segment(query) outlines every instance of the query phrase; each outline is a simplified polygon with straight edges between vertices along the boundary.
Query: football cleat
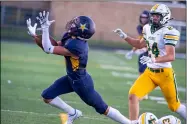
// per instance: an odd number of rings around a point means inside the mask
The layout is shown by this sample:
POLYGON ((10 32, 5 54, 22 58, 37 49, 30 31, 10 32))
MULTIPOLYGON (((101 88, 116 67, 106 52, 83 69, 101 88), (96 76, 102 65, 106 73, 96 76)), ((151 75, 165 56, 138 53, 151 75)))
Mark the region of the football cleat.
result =
POLYGON ((79 110, 75 109, 75 114, 73 115, 68 114, 68 117, 67 124, 73 124, 73 121, 77 119, 82 116, 82 112, 79 110))

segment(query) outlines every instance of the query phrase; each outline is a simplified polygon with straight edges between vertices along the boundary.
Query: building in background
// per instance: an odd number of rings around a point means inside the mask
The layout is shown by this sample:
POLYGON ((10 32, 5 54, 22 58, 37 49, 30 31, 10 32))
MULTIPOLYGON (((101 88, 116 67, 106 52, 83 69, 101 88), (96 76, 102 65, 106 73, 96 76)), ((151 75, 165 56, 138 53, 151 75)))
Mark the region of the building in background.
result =
MULTIPOLYGON (((99 42, 104 42, 104 44, 109 44, 112 42, 118 43, 117 41, 121 40, 112 33, 112 30, 118 27, 122 28, 126 32, 131 36, 137 36, 136 29, 136 25, 138 24, 138 20, 140 12, 145 9, 149 10, 152 6, 161 1, 151 2, 122 2, 124 1, 118 2, 59 2, 55 1, 47 2, 13 2, 11 1, 7 2, 3 1, 5 2, 1 2, 1 38, 4 39, 22 40, 27 41, 25 40, 31 41, 31 38, 27 34, 25 19, 30 18, 33 20, 33 24, 36 20, 35 18, 40 11, 47 10, 51 12, 50 17, 56 20, 52 28, 52 32, 57 39, 60 39, 63 31, 65 31, 64 27, 67 21, 74 17, 78 15, 86 15, 92 17, 96 24, 96 32, 92 40, 97 41, 96 44, 99 42)), ((185 25, 186 18, 185 14, 186 10, 185 6, 186 2, 167 1, 169 2, 164 2, 164 4, 167 4, 171 10, 174 20, 170 24, 179 30, 181 33, 180 41, 177 46, 180 47, 184 47, 184 44, 186 44, 186 23, 185 25)))

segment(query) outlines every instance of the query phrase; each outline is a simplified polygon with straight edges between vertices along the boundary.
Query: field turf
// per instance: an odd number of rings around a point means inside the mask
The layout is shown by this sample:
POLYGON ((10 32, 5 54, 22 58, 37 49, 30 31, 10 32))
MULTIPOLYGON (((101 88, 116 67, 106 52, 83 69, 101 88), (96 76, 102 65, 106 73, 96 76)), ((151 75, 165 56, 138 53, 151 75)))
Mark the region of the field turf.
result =
MULTIPOLYGON (((1 42, 1 124, 60 124, 61 122, 59 114, 63 112, 44 103, 41 98, 41 92, 51 84, 56 79, 66 74, 64 59, 62 56, 57 56, 45 54, 43 51, 34 44, 7 42, 1 42)), ((90 49, 88 65, 87 69, 94 79, 95 84, 95 88, 109 105, 116 108, 127 117, 128 115, 128 91, 138 75, 137 67, 137 56, 135 55, 132 60, 126 60, 123 55, 118 54, 114 51, 110 51, 94 49, 90 49)), ((61 98, 72 106, 82 111, 85 116, 75 121, 75 124, 116 124, 104 116, 96 113, 94 109, 88 106, 80 100, 80 98, 74 93, 61 96, 61 98)), ((148 99, 141 102, 140 105, 140 113, 147 112, 153 112, 158 118, 170 114, 179 117, 179 116, 169 110, 164 100, 152 100, 148 99)), ((179 97, 184 104, 185 100, 185 60, 177 59, 172 63, 175 70, 179 92, 179 97)), ((160 90, 155 90, 149 94, 153 98, 163 97, 160 90)))

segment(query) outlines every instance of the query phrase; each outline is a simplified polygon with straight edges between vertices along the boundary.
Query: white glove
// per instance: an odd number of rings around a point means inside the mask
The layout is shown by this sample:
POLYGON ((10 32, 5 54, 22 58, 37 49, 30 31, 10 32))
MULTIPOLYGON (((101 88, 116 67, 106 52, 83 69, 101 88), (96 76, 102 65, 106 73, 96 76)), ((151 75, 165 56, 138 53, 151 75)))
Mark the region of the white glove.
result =
POLYGON ((155 58, 151 58, 147 56, 142 56, 140 59, 140 63, 144 64, 151 63, 155 63, 155 58))
POLYGON ((132 56, 134 52, 133 50, 130 51, 125 54, 126 59, 130 59, 128 60, 132 59, 132 56))
POLYGON ((120 36, 120 37, 124 39, 127 38, 127 34, 122 31, 122 30, 118 28, 112 31, 116 33, 120 36))
POLYGON ((36 31, 37 23, 34 24, 34 26, 31 26, 31 19, 30 18, 26 20, 28 30, 28 34, 34 37, 35 35, 36 37, 36 31))
POLYGON ((169 116, 165 116, 161 118, 156 121, 156 124, 181 124, 181 121, 177 118, 172 115, 167 115, 169 116))
POLYGON ((38 19, 41 25, 42 30, 48 28, 49 28, 50 25, 54 22, 55 22, 55 20, 49 21, 48 17, 49 19, 49 12, 46 13, 44 10, 42 14, 42 12, 39 13, 39 17, 36 17, 37 21, 38 19))
POLYGON ((41 25, 42 31, 42 45, 44 49, 45 52, 48 53, 53 53, 54 47, 51 43, 50 39, 49 38, 49 27, 54 21, 55 23, 55 20, 49 21, 48 16, 49 18, 49 12, 46 13, 44 10, 43 13, 41 11, 39 14, 40 17, 36 17, 37 21, 38 19, 41 25))

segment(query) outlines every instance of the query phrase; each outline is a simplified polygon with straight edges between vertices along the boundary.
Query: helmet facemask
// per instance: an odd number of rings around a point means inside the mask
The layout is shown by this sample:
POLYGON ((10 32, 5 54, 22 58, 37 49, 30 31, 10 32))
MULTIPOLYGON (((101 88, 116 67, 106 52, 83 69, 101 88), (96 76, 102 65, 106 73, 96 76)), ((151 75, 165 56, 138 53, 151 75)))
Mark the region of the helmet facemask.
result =
POLYGON ((79 16, 74 18, 66 24, 66 30, 70 36, 74 36, 75 37, 83 40, 87 40, 90 39, 95 32, 95 24, 93 20, 87 16, 79 16))
POLYGON ((66 31, 70 34, 69 35, 73 36, 77 36, 78 34, 77 30, 78 31, 79 24, 78 26, 79 22, 78 18, 74 17, 76 18, 74 18, 68 22, 67 23, 65 27, 66 31))
POLYGON ((150 13, 150 23, 156 28, 158 28, 162 26, 162 24, 161 23, 163 18, 162 14, 158 13, 150 13), (155 21, 153 16, 157 16, 157 20, 156 18, 155 21))
POLYGON ((155 4, 157 5, 153 6, 150 12, 151 15, 149 16, 151 16, 150 21, 151 24, 153 24, 153 26, 160 27, 164 26, 167 22, 168 23, 169 20, 171 20, 171 14, 170 10, 166 5, 162 4, 158 5, 160 4, 155 4), (153 19, 153 15, 160 15, 160 20, 158 24, 154 23, 153 19))

